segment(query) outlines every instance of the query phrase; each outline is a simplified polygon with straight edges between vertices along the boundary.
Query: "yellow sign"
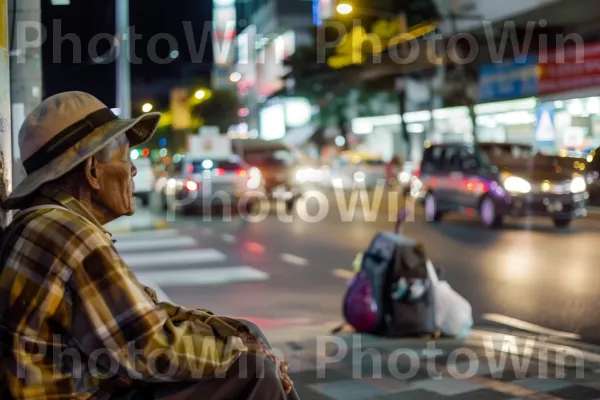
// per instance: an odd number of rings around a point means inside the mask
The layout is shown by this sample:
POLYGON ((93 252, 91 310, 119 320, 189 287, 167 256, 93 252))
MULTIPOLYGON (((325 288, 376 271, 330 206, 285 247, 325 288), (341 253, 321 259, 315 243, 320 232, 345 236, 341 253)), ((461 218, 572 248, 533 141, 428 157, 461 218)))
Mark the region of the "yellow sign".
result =
POLYGON ((436 29, 436 25, 428 23, 416 26, 407 33, 406 23, 404 17, 397 20, 379 20, 374 23, 369 34, 363 26, 354 27, 347 35, 346 33, 336 48, 336 54, 328 58, 328 65, 332 68, 338 69, 351 65, 362 64, 367 61, 367 55, 375 56, 381 54, 384 50, 395 47, 399 45, 432 32, 436 29), (366 52, 370 47, 370 51, 366 52))
POLYGON ((4 50, 8 51, 9 44, 8 35, 8 0, 0 0, 0 48, 4 50))
POLYGON ((190 129, 192 122, 192 116, 191 116, 189 100, 190 96, 188 91, 183 88, 176 88, 171 90, 170 97, 170 102, 171 124, 173 129, 178 130, 190 129))

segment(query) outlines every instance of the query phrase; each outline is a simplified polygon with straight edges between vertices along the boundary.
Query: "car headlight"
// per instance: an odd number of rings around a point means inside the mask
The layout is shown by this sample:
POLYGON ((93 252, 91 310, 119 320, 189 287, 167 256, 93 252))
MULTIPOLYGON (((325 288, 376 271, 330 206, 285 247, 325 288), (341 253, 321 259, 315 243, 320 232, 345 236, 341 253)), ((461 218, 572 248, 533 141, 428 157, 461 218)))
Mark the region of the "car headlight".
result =
POLYGON ((249 170, 249 176, 251 177, 255 177, 259 179, 262 179, 262 175, 261 170, 255 167, 251 167, 249 170))
POLYGON ((249 178, 246 183, 248 189, 253 190, 258 189, 260 186, 262 182, 262 175, 261 170, 255 167, 251 167, 249 170, 248 174, 249 178))
POLYGON ((295 174, 296 181, 301 182, 306 182, 308 179, 309 175, 307 170, 305 169, 299 169, 301 170, 297 170, 295 174))
POLYGON ((355 182, 364 182, 366 178, 366 176, 363 171, 358 171, 354 173, 353 177, 355 182))
POLYGON ((316 170, 312 168, 301 168, 296 171, 295 176, 296 181, 301 182, 299 183, 308 182, 313 182, 317 180, 318 178, 319 171, 316 170))
POLYGON ((398 174, 398 180, 403 183, 405 184, 409 182, 411 177, 411 176, 408 172, 404 171, 398 174))
POLYGON ((532 188, 530 183, 524 179, 519 177, 513 176, 509 176, 504 180, 503 185, 505 189, 509 192, 526 194, 530 192, 532 188))
POLYGON ((570 184, 570 192, 573 193, 582 193, 586 191, 587 187, 587 185, 584 178, 580 176, 575 176, 572 180, 570 184))

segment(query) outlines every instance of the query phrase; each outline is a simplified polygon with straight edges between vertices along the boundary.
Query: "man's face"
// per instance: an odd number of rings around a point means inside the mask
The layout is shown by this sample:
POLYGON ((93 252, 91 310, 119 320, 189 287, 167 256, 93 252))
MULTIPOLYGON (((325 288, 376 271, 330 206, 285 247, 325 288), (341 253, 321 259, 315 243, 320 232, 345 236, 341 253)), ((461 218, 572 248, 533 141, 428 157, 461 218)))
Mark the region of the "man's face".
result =
POLYGON ((103 206, 116 217, 127 215, 131 215, 135 212, 136 204, 133 194, 134 185, 133 177, 138 173, 130 158, 130 150, 128 140, 123 140, 117 142, 109 154, 109 158, 97 164, 97 173, 100 189, 97 194, 99 203, 103 206))

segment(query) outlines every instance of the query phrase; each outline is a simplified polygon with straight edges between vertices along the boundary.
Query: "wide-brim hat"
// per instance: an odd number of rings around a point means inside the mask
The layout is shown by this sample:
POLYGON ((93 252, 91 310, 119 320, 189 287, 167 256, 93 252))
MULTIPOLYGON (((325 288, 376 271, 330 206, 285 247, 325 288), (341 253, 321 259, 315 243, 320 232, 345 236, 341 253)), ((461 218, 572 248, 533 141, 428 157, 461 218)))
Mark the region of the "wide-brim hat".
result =
POLYGON ((104 104, 92 95, 82 92, 65 92, 48 98, 35 108, 25 120, 19 132, 19 146, 21 157, 27 176, 2 203, 5 209, 22 209, 22 201, 43 185, 59 178, 105 147, 112 139, 124 133, 128 136, 130 147, 142 144, 153 136, 161 116, 161 113, 147 113, 135 119, 120 119, 104 104))

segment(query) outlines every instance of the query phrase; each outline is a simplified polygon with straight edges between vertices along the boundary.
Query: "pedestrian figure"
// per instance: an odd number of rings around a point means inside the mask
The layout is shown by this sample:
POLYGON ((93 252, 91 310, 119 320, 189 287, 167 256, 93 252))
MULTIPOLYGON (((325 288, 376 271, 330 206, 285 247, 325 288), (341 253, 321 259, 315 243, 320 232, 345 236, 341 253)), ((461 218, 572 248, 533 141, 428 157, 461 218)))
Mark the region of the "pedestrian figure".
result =
POLYGON ((119 119, 99 100, 83 92, 67 92, 46 99, 25 120, 19 133, 19 145, 27 176, 3 202, 4 209, 19 210, 4 233, 0 281, 0 329, 3 345, 1 369, 3 383, 14 399, 112 399, 116 398, 163 399, 278 399, 297 398, 287 374, 287 365, 276 358, 259 328, 247 322, 220 316, 206 310, 191 310, 169 303, 159 303, 153 290, 140 284, 131 270, 121 258, 103 225, 120 217, 134 214, 133 181, 137 171, 130 158, 130 148, 146 142, 154 133, 160 118, 159 113, 147 113, 136 119, 119 119))

